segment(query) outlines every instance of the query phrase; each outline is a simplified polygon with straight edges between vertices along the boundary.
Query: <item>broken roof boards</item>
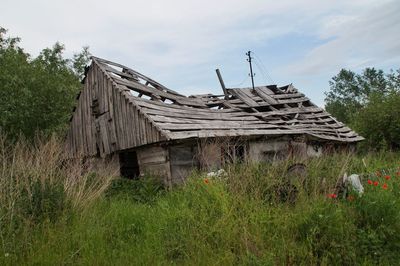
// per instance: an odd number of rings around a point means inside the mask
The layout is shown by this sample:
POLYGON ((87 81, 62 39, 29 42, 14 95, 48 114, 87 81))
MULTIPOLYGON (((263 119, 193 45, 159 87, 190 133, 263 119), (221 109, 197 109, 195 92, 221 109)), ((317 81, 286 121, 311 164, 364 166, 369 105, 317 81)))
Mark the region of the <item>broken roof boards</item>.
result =
POLYGON ((359 142, 363 138, 321 108, 315 105, 306 97, 291 85, 280 87, 275 85, 252 88, 226 88, 227 95, 214 95, 210 94, 186 96, 167 88, 159 83, 125 66, 92 56, 92 63, 87 71, 84 81, 84 87, 78 98, 78 103, 71 120, 71 124, 67 138, 67 142, 70 152, 92 156, 99 153, 103 156, 118 151, 137 147, 153 143, 192 138, 256 136, 306 135, 318 140, 345 143, 359 142))

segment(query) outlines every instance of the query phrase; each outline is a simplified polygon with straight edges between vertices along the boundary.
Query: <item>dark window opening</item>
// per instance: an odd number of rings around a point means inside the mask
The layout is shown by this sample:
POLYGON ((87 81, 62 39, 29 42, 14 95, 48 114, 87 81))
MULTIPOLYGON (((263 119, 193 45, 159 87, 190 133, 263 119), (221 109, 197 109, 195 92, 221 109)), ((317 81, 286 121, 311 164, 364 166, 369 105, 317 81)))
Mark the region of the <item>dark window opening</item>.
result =
POLYGON ((140 173, 139 168, 138 162, 137 155, 135 151, 131 151, 127 152, 122 152, 119 154, 120 168, 120 172, 122 176, 131 179, 136 179, 138 178, 140 173))
POLYGON ((224 164, 237 163, 241 163, 245 161, 245 154, 246 152, 245 145, 226 145, 228 146, 223 146, 221 149, 221 155, 222 161, 224 164))

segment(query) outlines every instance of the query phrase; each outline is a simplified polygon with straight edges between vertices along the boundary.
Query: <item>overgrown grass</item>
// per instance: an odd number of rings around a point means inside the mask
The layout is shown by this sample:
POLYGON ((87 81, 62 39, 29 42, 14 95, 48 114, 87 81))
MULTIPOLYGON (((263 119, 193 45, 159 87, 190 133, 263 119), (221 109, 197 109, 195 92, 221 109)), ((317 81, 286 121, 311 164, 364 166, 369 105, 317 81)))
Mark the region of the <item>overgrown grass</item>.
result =
POLYGON ((34 144, 21 139, 11 145, 4 136, 0 135, 0 243, 1 247, 0 264, 4 261, 11 262, 17 258, 21 261, 31 248, 38 234, 44 233, 49 226, 56 226, 61 222, 70 222, 73 216, 80 213, 94 203, 103 193, 117 173, 117 169, 106 162, 102 168, 96 168, 96 174, 93 170, 94 164, 87 160, 71 160, 64 157, 62 142, 53 137, 45 141, 38 137, 34 144))
MULTIPOLYGON (((306 178, 297 178, 287 181, 286 169, 292 162, 287 161, 273 164, 232 165, 226 168, 227 175, 219 178, 207 178, 204 173, 195 173, 184 185, 167 192, 149 179, 138 181, 116 179, 101 196, 79 205, 73 203, 70 194, 58 197, 48 212, 55 213, 56 220, 40 218, 34 221, 25 214, 19 214, 33 226, 23 226, 24 234, 9 228, 8 220, 1 219, 2 230, 2 248, 0 252, 0 264, 58 265, 62 264, 85 265, 166 265, 170 264, 213 265, 307 265, 397 264, 400 259, 400 201, 399 153, 384 153, 359 156, 339 154, 306 161, 308 172, 306 178), (363 177, 363 184, 366 189, 362 198, 352 191, 349 197, 328 198, 327 194, 334 193, 337 180, 345 173, 373 173, 363 177), (294 193, 293 201, 281 196, 288 188, 294 193), (12 237, 3 237, 3 232, 18 232, 12 237), (368 180, 379 182, 377 186, 368 184, 368 180), (5 245, 11 238, 14 245, 5 245), (374 173, 379 169, 379 177, 374 173)), ((52 185, 50 195, 66 192, 65 184, 60 187, 52 185)), ((17 214, 26 207, 17 206, 13 209, 17 214)), ((44 202, 46 197, 41 196, 38 201, 44 202)))

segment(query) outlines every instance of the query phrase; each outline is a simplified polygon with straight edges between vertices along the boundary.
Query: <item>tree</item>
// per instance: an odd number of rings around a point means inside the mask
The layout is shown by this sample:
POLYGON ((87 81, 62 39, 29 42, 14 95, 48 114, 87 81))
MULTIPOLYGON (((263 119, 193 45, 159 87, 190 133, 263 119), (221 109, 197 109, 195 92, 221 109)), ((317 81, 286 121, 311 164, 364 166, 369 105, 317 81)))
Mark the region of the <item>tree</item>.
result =
POLYGON ((370 148, 378 148, 400 149, 400 91, 393 91, 387 95, 377 94, 371 95, 368 102, 355 116, 353 123, 355 129, 366 138, 365 145, 370 148))
POLYGON ((382 70, 377 70, 373 68, 366 68, 361 75, 357 74, 350 70, 342 69, 339 74, 333 77, 331 81, 329 81, 330 91, 326 93, 325 103, 326 103, 325 107, 327 111, 344 123, 350 123, 353 117, 368 101, 370 95, 374 93, 381 94, 386 94, 390 91, 388 79, 382 70))
POLYGON ((20 39, 16 38, 6 37, 6 30, 0 27, 0 114, 0 127, 10 138, 16 138, 19 134, 23 134, 28 138, 33 138, 37 131, 49 134, 53 132, 62 132, 66 125, 71 114, 72 108, 75 102, 75 98, 81 86, 80 82, 80 78, 83 74, 83 69, 82 65, 87 63, 89 59, 89 55, 88 48, 84 48, 80 54, 76 54, 73 60, 63 58, 64 45, 57 43, 51 48, 47 48, 42 50, 38 57, 32 59, 30 55, 23 50, 19 45, 20 39))
POLYGON ((386 74, 381 70, 377 70, 373 68, 366 68, 361 74, 357 74, 349 70, 342 69, 338 75, 334 76, 330 82, 330 90, 326 95, 326 110, 341 121, 347 123, 366 138, 365 144, 370 148, 400 148, 400 109, 400 69, 386 74))

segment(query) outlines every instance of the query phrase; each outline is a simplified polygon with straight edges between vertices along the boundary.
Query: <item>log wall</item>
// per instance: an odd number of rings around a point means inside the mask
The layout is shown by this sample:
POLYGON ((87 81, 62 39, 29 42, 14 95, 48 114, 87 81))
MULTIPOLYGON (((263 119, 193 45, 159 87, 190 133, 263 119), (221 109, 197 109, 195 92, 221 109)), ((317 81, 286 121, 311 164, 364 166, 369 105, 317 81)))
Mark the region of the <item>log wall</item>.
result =
POLYGON ((168 148, 164 146, 152 146, 140 148, 136 150, 139 167, 140 175, 148 175, 159 178, 165 185, 170 186, 171 184, 171 173, 168 148))

